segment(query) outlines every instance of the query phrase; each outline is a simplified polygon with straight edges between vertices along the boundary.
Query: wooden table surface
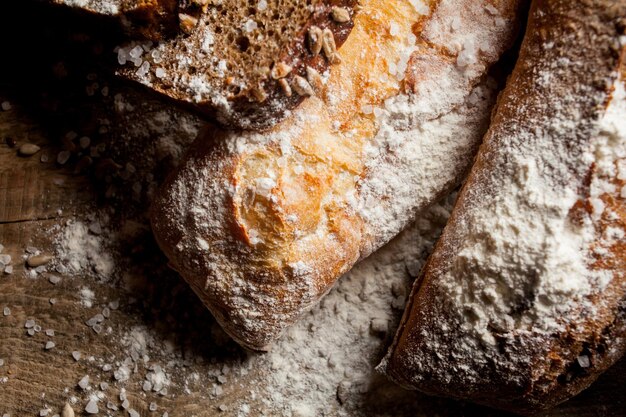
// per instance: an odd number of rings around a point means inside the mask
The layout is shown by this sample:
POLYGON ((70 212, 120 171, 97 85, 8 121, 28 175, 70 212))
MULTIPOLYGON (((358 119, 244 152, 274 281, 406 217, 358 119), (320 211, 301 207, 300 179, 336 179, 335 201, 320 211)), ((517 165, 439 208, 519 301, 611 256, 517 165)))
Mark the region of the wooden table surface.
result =
MULTIPOLYGON (((60 17, 54 14, 29 15, 29 25, 13 17, 25 12, 24 6, 0 6, 0 42, 7 47, 0 62, 0 102, 9 101, 11 108, 0 112, 0 242, 13 261, 14 273, 0 277, 0 415, 35 416, 48 407, 52 417, 71 396, 77 397, 76 414, 80 416, 90 396, 76 384, 85 375, 90 375, 91 385, 106 383, 107 400, 100 403, 100 415, 124 415, 119 396, 125 389, 131 407, 143 416, 161 416, 166 409, 170 416, 239 415, 243 398, 272 371, 228 339, 184 283, 166 267, 166 262, 152 239, 145 215, 150 193, 167 172, 202 123, 195 116, 162 103, 143 92, 117 83, 104 63, 111 46, 85 35, 82 28, 57 24, 60 17), (114 282, 103 282, 97 275, 79 276, 49 270, 31 277, 23 259, 30 248, 49 254, 59 251, 58 235, 72 218, 88 222, 95 218, 107 217, 107 229, 118 238, 114 252, 119 278, 114 282), (122 337, 135 328, 146 329, 168 343, 168 349, 151 348, 149 361, 133 363, 145 368, 123 383, 116 380, 103 364, 122 360, 130 353, 122 337), (151 363, 168 363, 175 363, 170 379, 178 381, 163 395, 144 389, 144 377, 151 363), (62 165, 56 162, 58 154, 69 146, 62 138, 71 131, 91 139, 90 147, 104 146, 101 154, 88 165, 83 158, 89 150, 73 149, 70 160, 62 165), (241 364, 249 360, 253 364, 245 375, 234 376, 215 393, 215 369, 223 369, 225 364, 241 364), (122 306, 112 312, 101 335, 83 323, 116 299, 122 306), (18 156, 18 147, 25 142, 37 144, 42 150, 30 157, 18 156), (81 305, 79 290, 87 285, 95 294, 92 306, 81 305), (29 337, 24 322, 33 318, 44 330, 29 337), (49 281, 50 272, 62 279, 55 285, 49 281), (107 401, 120 408, 117 412, 104 406, 107 401), (79 361, 72 357, 74 351, 82 352, 79 361), (54 336, 45 335, 45 329, 54 329, 54 336), (48 341, 56 343, 52 349, 44 348, 48 341), (149 409, 152 402, 159 408, 154 412, 149 409), (10 315, 2 314, 5 307, 10 309, 10 315)), ((496 416, 502 413, 471 405, 403 391, 382 380, 376 380, 362 396, 359 415, 422 416, 496 416)), ((579 396, 549 412, 546 416, 626 416, 626 360, 622 360, 579 396)), ((252 415, 275 415, 271 407, 248 397, 252 415)), ((346 415, 338 402, 332 415, 346 415)))

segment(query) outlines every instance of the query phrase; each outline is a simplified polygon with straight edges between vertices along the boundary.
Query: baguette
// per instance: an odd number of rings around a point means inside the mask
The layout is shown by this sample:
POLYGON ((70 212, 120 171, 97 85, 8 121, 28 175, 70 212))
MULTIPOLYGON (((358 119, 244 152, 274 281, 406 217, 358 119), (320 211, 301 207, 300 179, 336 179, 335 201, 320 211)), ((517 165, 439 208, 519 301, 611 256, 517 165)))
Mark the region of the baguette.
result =
POLYGON ((562 0, 535 0, 519 59, 503 95, 491 126, 445 230, 417 280, 395 340, 379 369, 401 385, 431 394, 455 397, 519 413, 532 413, 554 406, 583 390, 622 355, 626 346, 626 120, 624 16, 626 11, 625 1, 589 0, 574 2, 562 0))
POLYGON ((341 59, 337 49, 343 44, 353 25, 356 0, 261 0, 252 2, 247 0, 205 1, 202 7, 187 9, 178 13, 182 34, 156 44, 132 42, 117 49, 120 66, 118 73, 124 79, 143 85, 162 96, 199 113, 225 126, 258 130, 270 128, 283 119, 308 96, 316 94, 313 85, 319 75, 323 74, 341 59), (312 76, 309 69, 316 71, 312 76))
POLYGON ((196 142, 176 172, 167 179, 154 201, 151 216, 154 235, 175 269, 179 271, 225 329, 239 343, 253 350, 263 350, 328 291, 339 276, 401 231, 423 209, 460 182, 469 167, 488 124, 495 87, 486 72, 514 41, 522 2, 511 0, 494 3, 463 0, 444 0, 425 5, 419 2, 362 0, 352 31, 341 51, 342 61, 319 85, 319 94, 306 100, 288 119, 266 133, 226 131, 211 127, 196 142))

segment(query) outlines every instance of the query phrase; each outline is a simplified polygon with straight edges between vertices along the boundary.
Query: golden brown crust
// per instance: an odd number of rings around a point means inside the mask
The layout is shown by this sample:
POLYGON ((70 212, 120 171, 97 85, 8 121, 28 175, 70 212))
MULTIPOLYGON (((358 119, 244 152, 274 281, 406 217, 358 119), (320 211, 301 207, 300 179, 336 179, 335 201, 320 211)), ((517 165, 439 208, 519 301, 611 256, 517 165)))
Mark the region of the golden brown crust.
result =
POLYGON ((155 236, 170 260, 234 339, 251 349, 264 349, 330 289, 334 282, 356 262, 389 240, 444 191, 456 185, 469 165, 486 126, 493 98, 485 74, 513 41, 519 1, 505 1, 493 9, 474 2, 455 0, 434 2, 420 13, 410 1, 393 1, 382 7, 378 0, 363 1, 350 36, 342 48, 342 62, 334 68, 320 95, 306 100, 291 117, 266 133, 236 132, 213 129, 203 134, 179 169, 163 186, 151 211, 155 236), (429 73, 425 79, 405 81, 411 55, 430 54, 435 47, 448 49, 444 65, 421 68, 445 71, 429 73), (465 36, 473 40, 465 48, 475 53, 480 43, 485 53, 472 55, 476 60, 462 66, 454 59, 465 36), (463 20, 463 8, 478 13, 480 19, 463 20), (438 79, 448 80, 446 95, 438 94, 438 79), (458 18, 457 31, 448 30, 453 19, 458 18))
MULTIPOLYGON (((621 356, 626 347, 626 242, 623 237, 626 226, 626 208, 623 178, 618 179, 617 165, 624 162, 624 131, 620 143, 600 145, 594 165, 579 165, 579 156, 590 148, 598 134, 598 124, 607 104, 623 106, 624 97, 611 98, 612 85, 621 62, 623 72, 624 56, 620 57, 620 36, 624 34, 622 20, 626 13, 625 2, 540 0, 534 2, 519 60, 500 101, 491 127, 445 231, 415 284, 400 328, 381 369, 400 384, 432 394, 457 397, 520 413, 533 413, 564 401, 584 389, 621 356), (465 291, 478 291, 499 269, 499 265, 525 258, 513 241, 512 249, 498 245, 492 230, 471 231, 474 223, 483 224, 480 215, 488 201, 495 207, 502 206, 499 216, 516 216, 505 203, 527 192, 498 188, 499 178, 516 175, 512 167, 527 143, 535 141, 548 147, 537 147, 535 155, 527 156, 550 183, 581 195, 567 216, 574 227, 591 230, 595 242, 585 248, 588 254, 586 276, 569 275, 567 280, 589 284, 588 293, 570 296, 577 301, 567 306, 568 312, 542 330, 546 317, 533 317, 530 330, 498 328, 498 319, 489 324, 487 337, 495 337, 495 347, 480 339, 472 322, 488 314, 488 309, 459 314, 459 309, 489 301, 476 301, 480 294, 461 294, 468 300, 465 307, 455 300, 454 289, 442 283, 452 281, 465 291), (469 237, 477 241, 472 250, 483 243, 490 246, 489 255, 478 267, 471 266, 466 242, 469 237), (609 177, 598 168, 601 156, 611 148, 617 156, 609 177), (601 274, 610 274, 610 281, 600 290, 593 279, 601 274), (603 181, 610 186, 598 194, 591 181, 603 181), (563 177, 551 178, 557 164, 564 164, 563 177), (609 242, 605 237, 612 234, 618 236, 609 242), (472 267, 482 272, 475 276, 472 267)), ((518 288, 523 296, 511 304, 511 316, 518 319, 542 302, 534 298, 543 277, 542 264, 526 264, 528 289, 518 288)), ((538 218, 541 200, 528 213, 538 218)), ((540 229, 529 233, 549 233, 540 229)))

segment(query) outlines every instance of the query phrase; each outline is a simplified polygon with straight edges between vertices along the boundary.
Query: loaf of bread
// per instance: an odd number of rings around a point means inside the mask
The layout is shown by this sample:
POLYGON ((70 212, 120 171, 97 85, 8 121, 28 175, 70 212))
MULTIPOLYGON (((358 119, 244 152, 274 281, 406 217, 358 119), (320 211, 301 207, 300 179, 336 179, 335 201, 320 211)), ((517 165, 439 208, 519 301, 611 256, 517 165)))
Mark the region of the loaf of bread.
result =
POLYGON ((208 129, 196 142, 176 172, 164 183, 152 206, 152 225, 156 239, 176 270, 180 272, 226 330, 239 344, 262 351, 302 314, 312 307, 352 265, 388 241, 414 219, 418 212, 461 181, 470 166, 479 143, 486 130, 495 96, 493 83, 486 71, 514 41, 521 2, 510 0, 500 2, 457 0, 434 1, 428 5, 410 0, 383 1, 362 0, 351 34, 340 51, 342 59, 328 75, 312 75, 312 86, 318 93, 304 101, 290 117, 269 132, 259 133, 208 129))
POLYGON ((126 79, 139 83, 182 105, 198 111, 225 126, 258 130, 274 126, 307 97, 316 94, 314 86, 320 74, 324 74, 342 59, 337 50, 345 40, 353 25, 356 0, 261 0, 199 1, 202 7, 188 8, 179 13, 181 35, 155 44, 131 42, 117 50, 121 66, 118 74, 126 79), (309 69, 316 71, 312 76, 309 69))
POLYGON ((519 59, 501 98, 491 126, 445 230, 413 288, 410 301, 393 344, 379 369, 403 386, 432 394, 461 398, 520 413, 532 413, 552 406, 580 392, 622 355, 626 346, 626 156, 625 29, 626 1, 593 0, 535 0, 519 59))
POLYGON ((63 6, 111 20, 118 24, 130 35, 137 37, 155 40, 174 35, 178 30, 178 17, 179 0, 40 0, 51 4, 63 6))

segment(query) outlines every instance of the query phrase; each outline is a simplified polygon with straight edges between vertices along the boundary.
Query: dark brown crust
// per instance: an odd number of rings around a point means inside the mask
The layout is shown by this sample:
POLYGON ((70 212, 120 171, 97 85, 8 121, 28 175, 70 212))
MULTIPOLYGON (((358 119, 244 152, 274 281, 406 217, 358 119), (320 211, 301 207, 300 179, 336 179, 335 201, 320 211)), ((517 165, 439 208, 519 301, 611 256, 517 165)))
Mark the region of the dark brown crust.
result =
MULTIPOLYGON (((506 365, 477 363, 470 353, 463 365, 480 369, 481 379, 477 381, 464 380, 460 373, 452 380, 441 379, 436 372, 415 379, 415 370, 409 358, 418 351, 421 359, 432 360, 433 366, 446 367, 446 348, 455 342, 445 336, 438 340, 442 348, 436 352, 427 350, 419 329, 436 328, 448 323, 445 308, 438 304, 434 284, 445 269, 446 261, 458 246, 454 231, 463 221, 464 206, 473 200, 490 198, 479 185, 489 174, 490 155, 495 144, 490 140, 498 130, 505 131, 515 121, 515 128, 532 129, 537 122, 532 120, 533 101, 527 98, 545 98, 544 92, 536 89, 533 83, 540 62, 559 59, 582 60, 585 70, 568 73, 566 78, 555 77, 556 88, 574 94, 587 110, 580 119, 591 125, 598 107, 604 105, 595 101, 596 94, 582 95, 571 86, 585 86, 602 93, 616 70, 624 65, 624 56, 616 39, 624 33, 623 18, 626 14, 625 1, 589 0, 574 2, 562 0, 539 0, 533 2, 530 20, 518 63, 502 96, 492 126, 448 224, 431 257, 424 267, 414 286, 399 329, 382 368, 391 378, 407 388, 415 388, 430 394, 460 398, 522 414, 532 414, 549 408, 575 395, 587 387, 603 372, 621 357, 626 349, 626 246, 622 243, 609 248, 613 256, 598 260, 593 266, 614 271, 615 277, 607 290, 591 299, 597 306, 595 317, 584 322, 571 323, 568 331, 547 337, 538 343, 539 338, 532 339, 519 336, 500 341, 510 356, 506 365), (591 366, 583 369, 576 360, 581 354, 590 357, 591 366), (579 41, 576 45, 560 42, 564 34, 572 34, 579 41), (514 107, 526 106, 526 118, 515 117, 514 107), (554 41, 553 49, 543 48, 544 43, 554 41)), ((610 225, 626 228, 626 207, 623 200, 610 198, 606 201, 619 218, 610 222, 603 218, 597 222, 599 231, 610 225)), ((590 212, 589 206, 582 204, 573 208, 573 212, 590 212)), ((458 338, 464 337, 463 330, 451 330, 458 338)), ((458 365, 458 358, 448 360, 458 365)))
MULTIPOLYGON (((330 0, 321 4, 315 12, 311 19, 285 51, 278 61, 294 67, 287 79, 290 83, 296 75, 306 78, 306 66, 316 69, 321 74, 332 67, 321 53, 316 56, 312 55, 306 45, 307 31, 313 26, 317 26, 322 29, 329 28, 333 33, 337 47, 341 47, 349 35, 353 27, 353 18, 358 0, 330 0), (336 23, 329 16, 333 7, 344 7, 350 11, 351 19, 345 23, 336 23)), ((270 128, 286 117, 286 111, 295 108, 305 99, 294 92, 291 97, 287 97, 282 90, 277 80, 269 79, 262 85, 268 96, 264 103, 259 103, 247 92, 233 100, 232 107, 236 113, 235 120, 224 122, 238 127, 256 129, 270 128), (241 118, 245 124, 238 123, 237 118, 241 118)))
POLYGON ((135 7, 130 8, 117 14, 109 14, 99 13, 88 8, 83 8, 78 6, 68 5, 65 0, 43 0, 55 6, 68 7, 85 16, 110 21, 109 24, 119 26, 120 29, 129 36, 136 38, 146 39, 154 41, 173 36, 178 32, 178 0, 156 0, 143 2, 135 7))
MULTIPOLYGON (((185 94, 176 91, 160 89, 156 86, 149 89, 181 106, 185 107, 202 115, 209 119, 229 128, 260 130, 269 129, 287 117, 290 110, 298 106, 305 98, 294 92, 289 98, 283 91, 278 81, 268 76, 260 85, 249 85, 248 88, 229 98, 230 111, 225 113, 216 108, 208 101, 197 103, 185 94), (261 103, 255 95, 254 90, 260 86, 267 96, 261 103)), ((320 74, 332 69, 332 65, 320 54, 314 56, 308 49, 306 45, 308 31, 313 26, 330 29, 333 34, 337 48, 341 47, 351 32, 356 11, 357 0, 326 0, 318 5, 307 24, 303 26, 299 33, 276 61, 286 63, 294 68, 286 79, 290 83, 296 75, 306 78, 306 66, 316 69, 320 74), (332 20, 331 11, 333 7, 344 7, 349 11, 351 18, 348 22, 338 23, 332 20)), ((120 70, 120 76, 131 81, 135 81, 134 68, 120 70)))

